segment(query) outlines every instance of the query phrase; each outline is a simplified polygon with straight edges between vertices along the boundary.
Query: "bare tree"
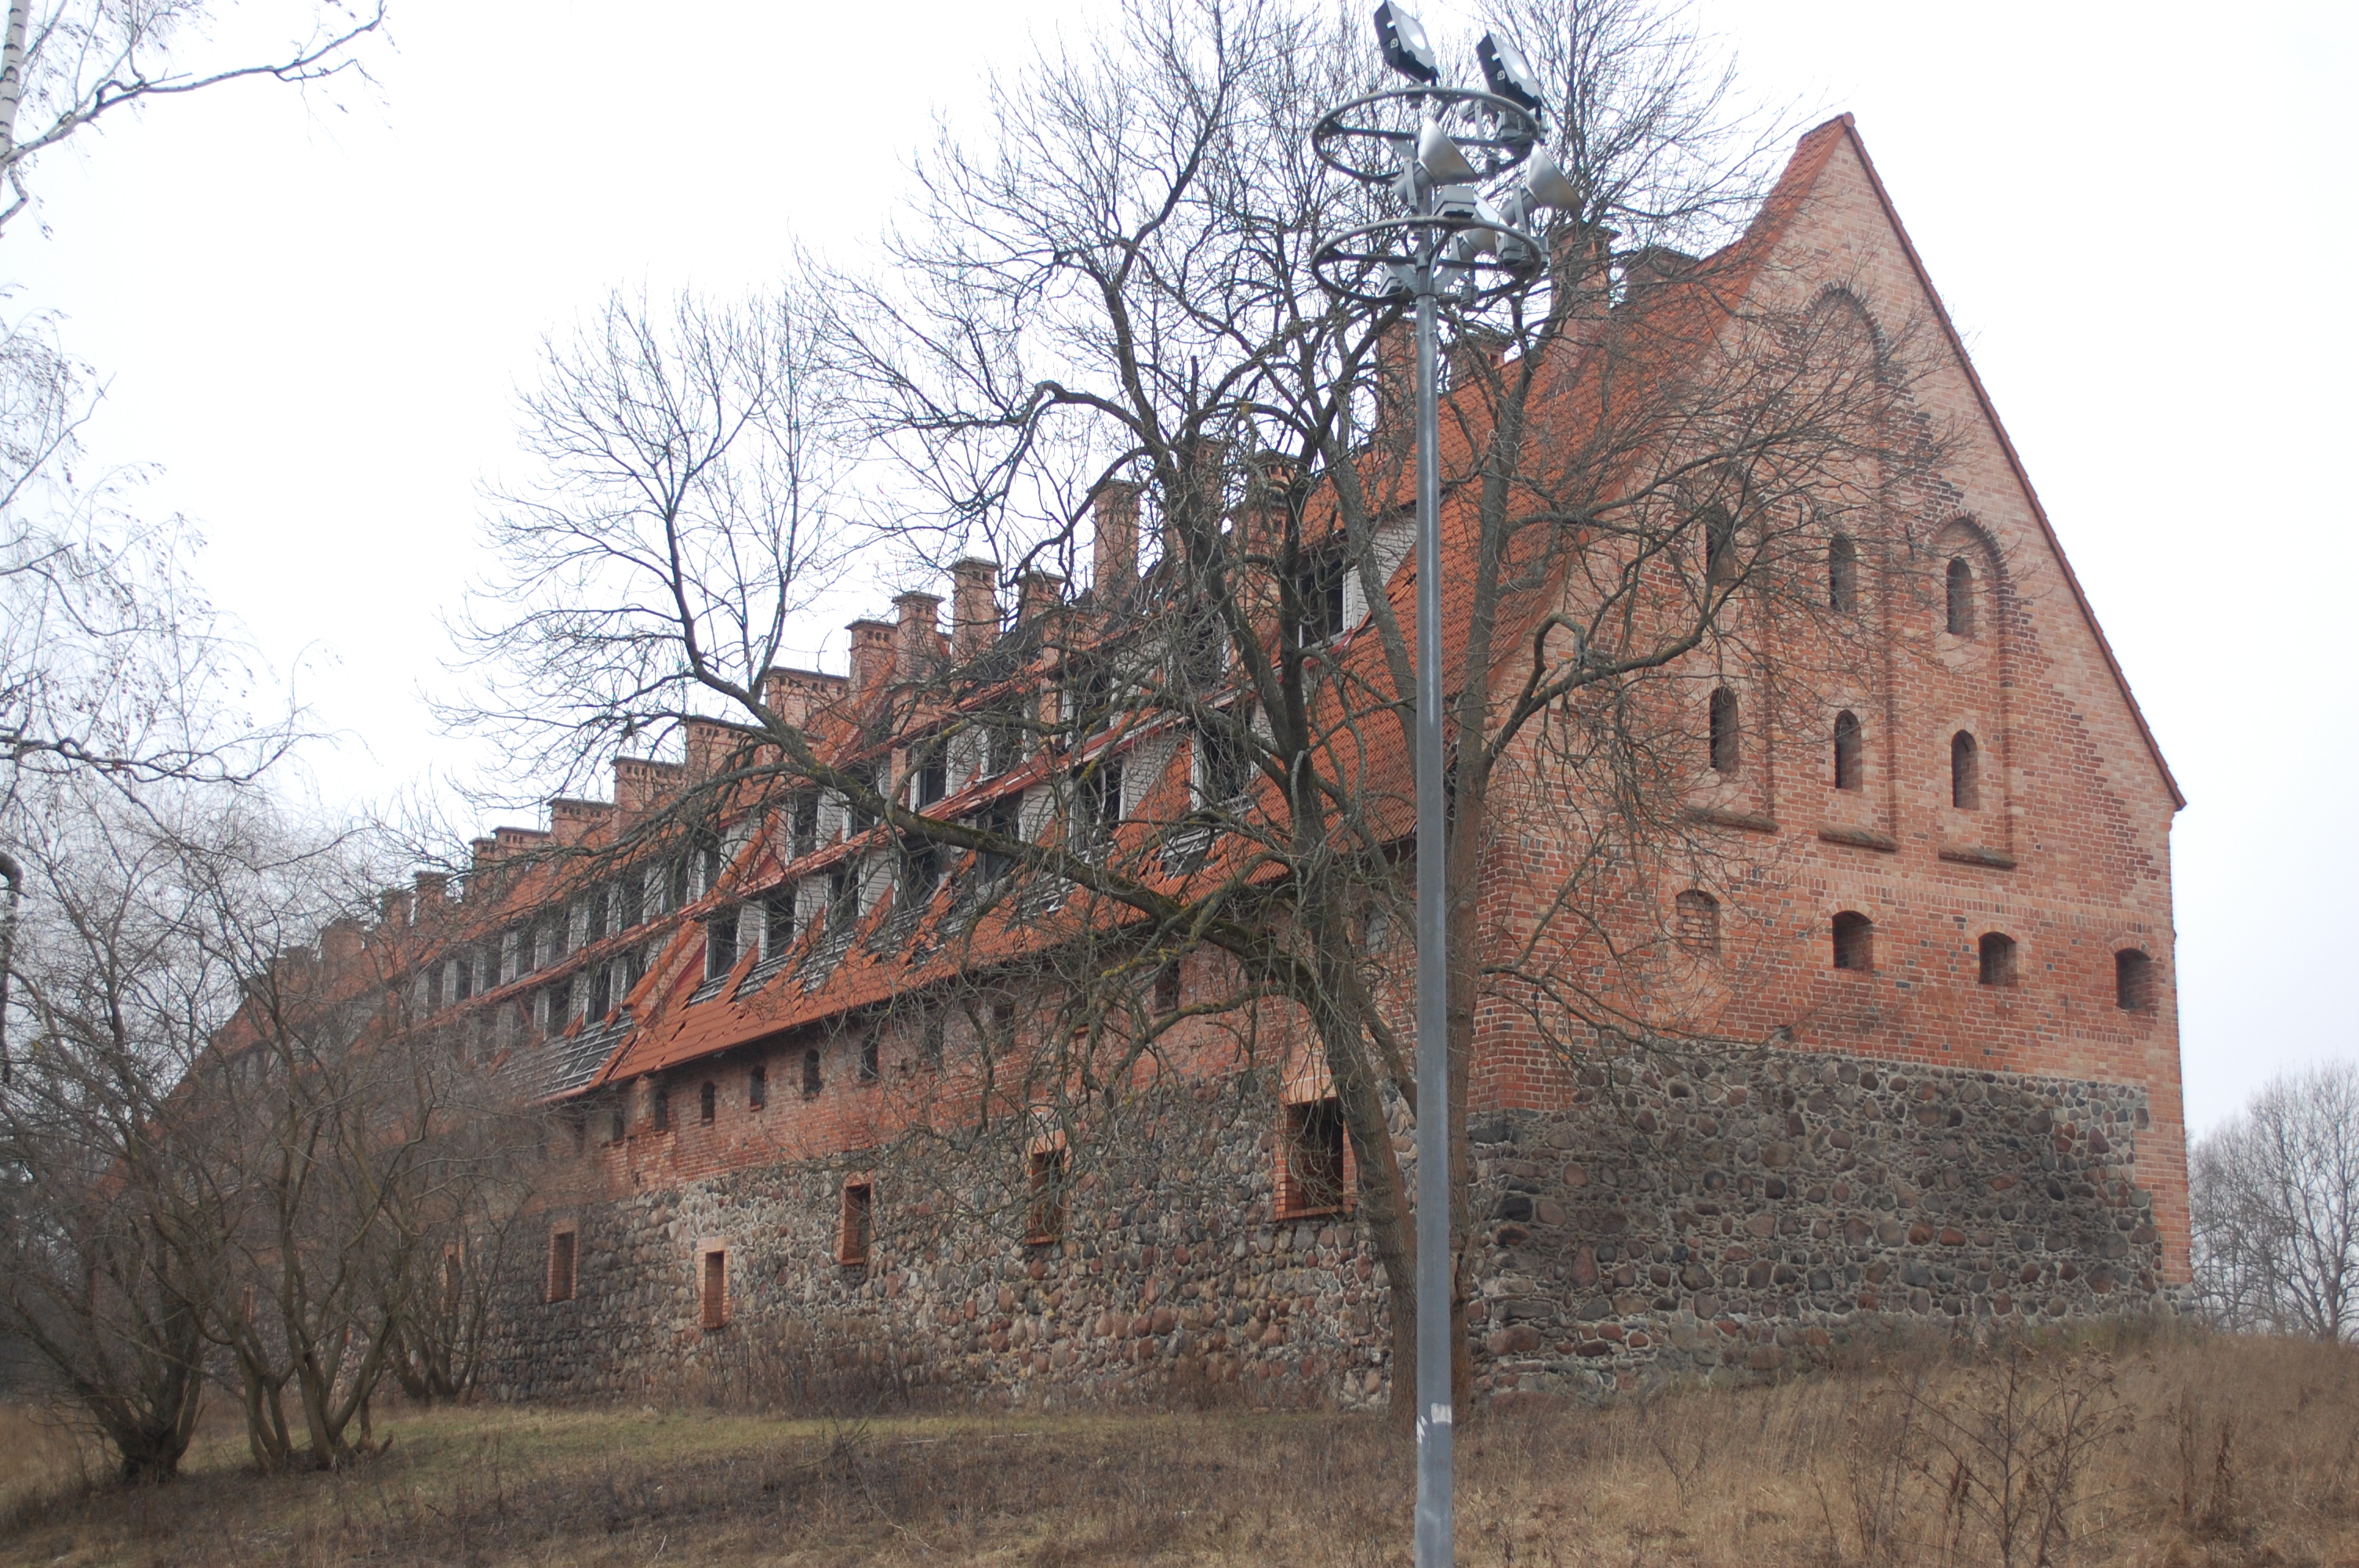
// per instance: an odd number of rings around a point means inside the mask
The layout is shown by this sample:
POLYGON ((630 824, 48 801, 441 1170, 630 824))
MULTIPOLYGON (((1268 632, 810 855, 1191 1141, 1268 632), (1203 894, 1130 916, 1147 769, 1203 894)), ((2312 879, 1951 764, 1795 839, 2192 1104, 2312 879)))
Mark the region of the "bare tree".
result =
MULTIPOLYGON (((843 418, 807 417, 812 434, 867 439, 908 555, 931 560, 984 545, 1010 565, 1026 603, 1014 632, 961 626, 945 658, 922 627, 881 689, 830 705, 767 670, 782 634, 784 492, 722 518, 765 575, 707 543, 675 548, 666 506, 623 506, 560 483, 553 506, 502 509, 493 534, 518 573, 484 604, 476 653, 526 676, 515 703, 478 710, 560 788, 621 740, 706 724, 687 787, 601 853, 625 859, 694 831, 756 860, 765 821, 816 789, 890 887, 877 927, 905 931, 947 898, 972 981, 945 1005, 977 1021, 970 1070, 880 1122, 878 1137, 997 1148, 1057 1184, 1084 1181, 1093 1146, 1161 1119, 1190 1070, 1167 1054, 1182 1023, 1223 1033, 1232 1087, 1317 1062, 1358 1162, 1361 1220, 1394 1287, 1415 1275, 1399 1133, 1417 1111, 1401 997, 1414 650, 1393 597, 1409 492, 1398 316, 1340 310, 1309 273, 1316 243, 1362 214, 1363 197, 1311 158, 1310 127, 1379 71, 1356 27, 1276 5, 1139 5, 1111 28, 995 86, 984 134, 944 140, 920 168, 918 213, 881 273, 835 279, 813 375, 843 418), (1210 990, 1165 1008, 1148 982, 1190 953, 1219 955, 1210 990), (542 564, 580 559, 605 574, 592 600, 542 564), (1063 593, 1087 551, 1095 557, 1086 595, 1063 593)), ((1554 81, 1554 145, 1584 202, 1558 226, 1544 282, 1501 314, 1454 319, 1444 479, 1452 588, 1451 1057, 1460 1117, 1479 1011, 1519 1010, 1569 1061, 1605 1041, 1677 1034, 1683 1022, 1654 979, 1679 934, 1647 865, 1735 866, 1741 837, 1699 801, 1705 691, 1741 671, 1756 738, 1812 724, 1831 673, 1862 666, 1874 625, 1828 600, 1828 560, 1839 539, 1897 591, 1910 591, 1911 492, 1940 443, 1909 411, 1906 323, 1871 331, 1838 288, 1760 287, 1766 258, 1740 243, 1698 259, 1760 193, 1760 133, 1724 114, 1725 78, 1691 35, 1618 2, 1522 16, 1554 81), (1567 848, 1538 926, 1502 951, 1481 898, 1506 849, 1531 833, 1567 848)), ((611 332, 552 371, 552 396, 604 400, 542 454, 560 478, 595 461, 611 495, 672 494, 677 454, 717 449, 704 408, 636 395, 638 359, 611 332), (652 410, 658 427, 621 444, 602 433, 652 410)), ((1391 1291, 1394 1387, 1413 1385, 1414 1302, 1391 1291)))
POLYGON ((2190 1195, 2196 1286, 2209 1312, 2228 1326, 2335 1340, 2359 1338, 2359 1065, 2343 1061, 2279 1077, 2264 1088, 2243 1112, 2196 1144, 2190 1159, 2190 1195))
POLYGON ((356 47, 384 26, 384 5, 354 7, 333 0, 305 8, 298 27, 302 36, 266 59, 239 61, 215 56, 210 38, 238 7, 211 0, 10 0, 0 41, 0 167, 14 197, 0 211, 0 231, 31 204, 27 175, 39 156, 130 106, 198 92, 233 81, 261 78, 308 87, 361 69, 356 47))
POLYGON ((236 977, 206 931, 207 860, 240 852, 244 826, 233 802, 182 795, 139 809, 85 778, 44 791, 43 831, 25 850, 37 898, 17 953, 16 1025, 28 1048, 16 1077, 0 1097, 0 1155, 7 1173, 7 1200, 0 1214, 0 1322, 33 1353, 51 1391, 80 1411, 115 1452, 125 1481, 170 1480, 193 1431, 205 1380, 203 1324, 217 1303, 220 1253, 202 1128, 174 1112, 173 1103, 217 1024, 236 1007, 236 977))

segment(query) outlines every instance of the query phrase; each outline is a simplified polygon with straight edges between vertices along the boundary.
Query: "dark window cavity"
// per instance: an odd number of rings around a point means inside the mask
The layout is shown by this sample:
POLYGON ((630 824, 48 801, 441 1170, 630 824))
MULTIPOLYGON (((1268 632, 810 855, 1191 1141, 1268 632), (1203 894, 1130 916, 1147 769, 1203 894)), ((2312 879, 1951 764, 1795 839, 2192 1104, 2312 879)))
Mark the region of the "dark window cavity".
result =
POLYGON ((576 1287, 577 1234, 571 1230, 560 1230, 550 1234, 546 1299, 552 1303, 574 1300, 576 1287))
POLYGON ((1984 986, 2010 986, 2016 983, 2017 944, 2011 936, 1996 932, 1983 934, 1978 942, 1978 982, 1984 986))
POLYGON ((802 1065, 802 1092, 806 1098, 813 1098, 821 1093, 823 1087, 821 1053, 816 1047, 805 1050, 802 1065))
POLYGON ((766 1066, 756 1065, 751 1068, 748 1076, 747 1098, 749 1108, 759 1109, 766 1107, 767 1099, 766 1066))
POLYGON ((838 1260, 842 1265, 856 1267, 867 1265, 873 1238, 873 1186, 866 1183, 853 1183, 842 1188, 838 1246, 838 1260))
POLYGON ((863 1083, 875 1083, 881 1075, 880 1050, 880 1030, 871 1026, 863 1035, 859 1049, 857 1073, 858 1080, 863 1083))
POLYGON ((1860 913, 1847 911, 1835 914, 1832 924, 1833 967, 1837 969, 1864 971, 1873 970, 1873 924, 1867 917, 1860 913))
POLYGON ((723 1328, 728 1321, 726 1290, 726 1251, 716 1249, 704 1252, 701 1260, 701 1326, 709 1331, 723 1328))
POLYGON ((1735 521, 1723 508, 1712 507, 1704 514, 1708 581, 1714 586, 1734 582, 1739 574, 1735 521))
POLYGON ((1833 611, 1848 612, 1857 609, 1858 552, 1854 541, 1847 535, 1836 535, 1830 544, 1828 557, 1829 605, 1833 611))
POLYGON ((1734 691, 1722 686, 1712 693, 1709 709, 1709 747, 1712 768, 1724 776, 1734 776, 1739 769, 1741 752, 1738 700, 1734 691))
POLYGON ((1180 966, 1176 958, 1160 965, 1156 973, 1154 986, 1154 1000, 1157 1011, 1166 1014, 1176 1012, 1181 1005, 1181 983, 1180 966))
POLYGON ((2154 1004, 2151 958, 2144 952, 2134 948, 2116 952, 2115 959, 2116 1006, 2123 1011, 2143 1011, 2151 1010, 2154 1004))
POLYGON ((701 1124, 710 1125, 715 1122, 717 1110, 717 1086, 712 1081, 706 1081, 701 1084, 700 1091, 700 1120, 701 1124))
POLYGON ((1861 722, 1853 711, 1845 710, 1836 716, 1833 736, 1834 786, 1840 790, 1856 791, 1863 787, 1863 752, 1861 722))
POLYGON ((1285 1214, 1310 1215, 1334 1211, 1342 1206, 1344 1195, 1344 1162, 1345 1131, 1338 1100, 1332 1098, 1284 1107, 1285 1214))
POLYGON ((733 907, 716 913, 706 920, 706 976, 712 978, 726 975, 736 964, 738 957, 738 910, 733 907))
POLYGON ((1063 1235, 1066 1213, 1066 1189, 1069 1168, 1068 1152, 1061 1147, 1034 1151, 1028 1158, 1028 1201, 1026 1242, 1038 1244, 1056 1241, 1063 1235))
POLYGON ((1962 730, 1953 736, 1951 747, 1951 790, 1953 808, 1971 811, 1979 809, 1979 758, 1977 743, 1972 734, 1962 730))
POLYGON ((669 1086, 658 1086, 654 1093, 652 1107, 652 1124, 654 1130, 660 1132, 669 1130, 670 1121, 669 1086))

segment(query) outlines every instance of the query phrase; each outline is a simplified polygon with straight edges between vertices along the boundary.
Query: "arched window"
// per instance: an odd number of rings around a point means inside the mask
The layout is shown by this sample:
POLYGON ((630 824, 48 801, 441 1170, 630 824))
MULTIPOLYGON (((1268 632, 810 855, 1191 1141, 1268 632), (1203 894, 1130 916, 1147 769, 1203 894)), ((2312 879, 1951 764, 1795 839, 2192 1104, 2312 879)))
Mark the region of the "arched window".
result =
POLYGON ((1845 709, 1837 715, 1834 725, 1834 785, 1837 789, 1856 791, 1862 788, 1862 725, 1854 712, 1845 709))
POLYGON ((1709 713, 1710 760, 1713 771, 1731 777, 1738 772, 1741 751, 1739 741, 1738 700, 1734 691, 1723 686, 1715 689, 1711 697, 1709 713))
POLYGON ((1714 586, 1733 581, 1739 576, 1735 521, 1724 509, 1715 506, 1707 510, 1703 517, 1706 544, 1708 581, 1714 586))
POLYGON ((1846 535, 1836 535, 1831 542, 1828 554, 1828 581, 1830 607, 1838 611, 1851 611, 1857 608, 1857 548, 1854 540, 1846 535))
POLYGON ((1975 588, 1973 572, 1968 561, 1962 557, 1952 558, 1948 565, 1946 587, 1947 631, 1962 638, 1975 635, 1974 593, 1975 588))
POLYGON ((1864 971, 1873 970, 1873 924, 1864 914, 1846 910, 1834 915, 1832 925, 1832 946, 1833 967, 1838 969, 1864 971))
POLYGON ((2153 1005, 2151 969, 2151 958, 2144 952, 2134 948, 2116 952, 2116 1005, 2120 1010, 2138 1011, 2149 1011, 2153 1005))
POLYGON ((2011 986, 2016 982, 2017 945, 2014 939, 2001 933, 1992 932, 1982 935, 1978 944, 1978 982, 1984 986, 2011 986))
POLYGON ((1979 809, 1978 746, 1972 734, 1962 730, 1953 736, 1951 747, 1951 794, 1953 808, 1971 811, 1979 809))
POLYGON ((1700 890, 1688 890, 1679 893, 1675 901, 1677 939, 1683 947, 1698 953, 1717 953, 1720 949, 1720 903, 1713 896, 1700 890))

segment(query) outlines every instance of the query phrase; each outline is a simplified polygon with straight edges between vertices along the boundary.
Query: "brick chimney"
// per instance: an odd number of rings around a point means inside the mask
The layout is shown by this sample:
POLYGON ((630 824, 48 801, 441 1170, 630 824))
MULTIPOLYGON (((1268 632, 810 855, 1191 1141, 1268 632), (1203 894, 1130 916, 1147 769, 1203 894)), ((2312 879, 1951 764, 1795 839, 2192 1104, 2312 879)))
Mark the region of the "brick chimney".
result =
POLYGON ((847 677, 817 671, 775 665, 765 673, 761 694, 763 704, 788 724, 807 730, 815 717, 840 698, 849 684, 847 677))
POLYGON ((385 928, 396 928, 408 925, 412 904, 412 891, 408 889, 395 888, 386 890, 379 894, 380 925, 385 928))
POLYGON ((570 846, 581 843, 593 828, 612 816, 616 808, 610 803, 560 797, 550 800, 550 832, 559 845, 570 846))
POLYGON ((1036 570, 1026 573, 1018 581, 1019 601, 1019 618, 1023 623, 1029 625, 1055 611, 1062 603, 1066 579, 1060 575, 1036 570))
POLYGON ((451 878, 446 872, 420 871, 415 872, 413 880, 417 903, 422 915, 425 911, 438 909, 448 902, 448 892, 451 878))
POLYGON ((898 595, 892 600, 898 622, 895 660, 897 676, 904 679, 917 680, 939 663, 942 653, 938 617, 941 601, 940 596, 914 590, 898 595))
POLYGON ((690 777, 705 778, 719 771, 725 760, 740 745, 740 737, 727 726, 712 719, 690 718, 683 721, 685 767, 690 777))
POLYGON ((1499 331, 1469 326, 1462 330, 1445 351, 1445 382, 1449 391, 1480 384, 1496 363, 1507 340, 1499 331))
POLYGON ((679 764, 640 758, 617 757, 613 762, 615 809, 625 817, 640 816, 660 802, 676 788, 683 770, 679 764))
POLYGON ((1132 481, 1109 479, 1093 495, 1094 546, 1093 589, 1102 609, 1126 595, 1136 580, 1141 485, 1132 481))
POLYGON ((953 584, 952 605, 954 654, 961 661, 970 660, 987 651, 999 635, 1000 608, 995 594, 997 562, 984 557, 966 557, 954 563, 951 568, 953 584))
POLYGON ((848 624, 852 638, 851 656, 851 694, 855 702, 864 702, 881 690, 893 676, 895 628, 891 622, 864 618, 848 624))

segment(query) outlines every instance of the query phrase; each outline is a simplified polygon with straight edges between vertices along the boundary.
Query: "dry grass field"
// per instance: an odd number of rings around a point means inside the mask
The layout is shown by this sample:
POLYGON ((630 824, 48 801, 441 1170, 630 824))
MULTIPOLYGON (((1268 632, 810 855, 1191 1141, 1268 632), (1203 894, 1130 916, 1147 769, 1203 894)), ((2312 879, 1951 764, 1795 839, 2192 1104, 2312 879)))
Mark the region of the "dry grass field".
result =
MULTIPOLYGON (((1310 1413, 785 1419, 708 1411, 475 1408, 385 1416, 386 1450, 346 1474, 270 1480, 251 1474, 235 1430, 209 1430, 180 1485, 131 1493, 82 1479, 72 1441, 16 1411, 0 1431, 0 1563, 35 1564, 1386 1564, 1406 1563, 1410 1475, 1406 1449, 1375 1420, 1310 1413)), ((1915 1565, 1919 1564, 2275 1564, 2359 1568, 2359 1351, 2278 1341, 2121 1334, 1980 1351, 1903 1346, 1772 1387, 1676 1390, 1605 1408, 1536 1407, 1492 1413, 1461 1436, 1461 1561, 1470 1564, 1915 1565)))

